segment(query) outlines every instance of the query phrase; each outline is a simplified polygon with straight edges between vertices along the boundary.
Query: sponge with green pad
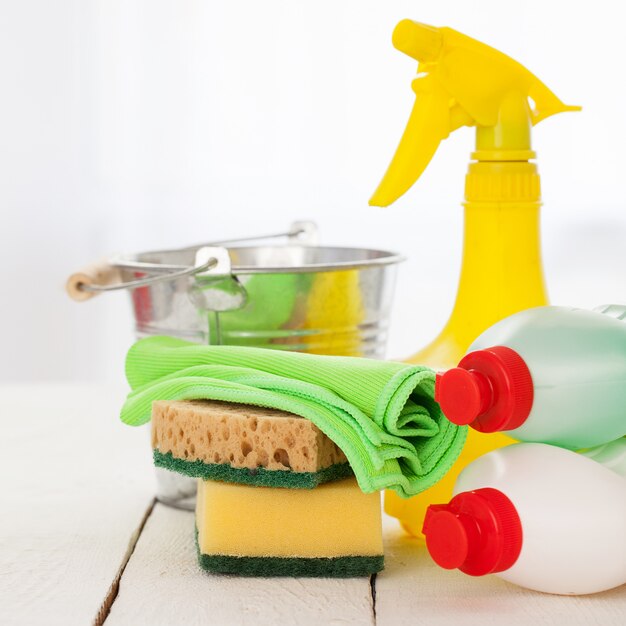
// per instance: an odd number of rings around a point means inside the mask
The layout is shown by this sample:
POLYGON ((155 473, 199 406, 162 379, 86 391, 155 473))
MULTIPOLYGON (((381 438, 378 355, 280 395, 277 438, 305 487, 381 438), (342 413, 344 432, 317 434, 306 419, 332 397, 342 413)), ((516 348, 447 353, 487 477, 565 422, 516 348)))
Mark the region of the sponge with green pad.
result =
POLYGON ((259 487, 211 481, 199 481, 196 515, 197 542, 200 566, 209 572, 250 576, 352 577, 370 575, 384 569, 380 500, 379 493, 363 494, 354 478, 324 484, 312 490, 259 487))
POLYGON ((309 420, 279 410, 215 401, 194 400, 190 401, 155 401, 152 408, 152 442, 155 465, 187 475, 204 479, 261 486, 311 489, 322 483, 352 476, 352 471, 343 452, 309 420))

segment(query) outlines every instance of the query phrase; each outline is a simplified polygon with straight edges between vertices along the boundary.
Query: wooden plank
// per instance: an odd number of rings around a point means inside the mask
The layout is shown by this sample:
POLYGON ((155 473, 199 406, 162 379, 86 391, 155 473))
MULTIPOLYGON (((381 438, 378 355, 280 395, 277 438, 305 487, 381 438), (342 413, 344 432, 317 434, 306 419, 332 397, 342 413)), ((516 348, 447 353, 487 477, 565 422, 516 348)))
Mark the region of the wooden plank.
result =
POLYGON ((133 537, 153 499, 154 490, 148 436, 146 431, 123 426, 117 418, 125 390, 83 385, 39 385, 0 387, 0 407, 3 425, 0 440, 0 474, 3 478, 2 511, 0 518, 0 623, 9 625, 60 624, 87 624, 94 621, 105 599, 114 595, 112 585, 133 543, 133 537))
POLYGON ((194 515, 190 512, 176 510, 157 504, 145 527, 121 580, 119 593, 105 626, 190 624, 245 625, 261 626, 268 624, 310 625, 374 625, 370 582, 368 578, 343 579, 249 578, 210 575, 198 568, 194 539, 194 515))
MULTIPOLYGON (((395 520, 387 518, 385 525, 386 549, 386 569, 376 579, 376 606, 377 626, 427 625, 432 626, 443 624, 486 626, 492 624, 520 625, 539 624, 565 624, 569 626, 598 624, 604 626, 615 624, 621 626, 626 622, 626 586, 606 592, 589 596, 556 596, 526 590, 491 576, 476 579, 456 571, 447 571, 435 566, 422 543, 405 535, 395 520)), ((572 546, 574 559, 576 546, 572 546)))

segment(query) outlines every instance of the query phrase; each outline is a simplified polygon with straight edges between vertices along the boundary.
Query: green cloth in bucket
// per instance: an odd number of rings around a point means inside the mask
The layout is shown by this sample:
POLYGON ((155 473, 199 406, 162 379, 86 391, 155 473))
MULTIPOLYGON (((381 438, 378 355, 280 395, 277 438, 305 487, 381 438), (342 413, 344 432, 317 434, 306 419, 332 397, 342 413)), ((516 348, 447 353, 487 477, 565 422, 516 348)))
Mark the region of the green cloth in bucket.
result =
POLYGON ((351 465, 360 487, 365 493, 383 489, 393 489, 403 497, 412 496, 432 486, 444 476, 459 456, 465 440, 467 427, 456 426, 446 419, 434 399, 435 373, 426 367, 404 363, 351 357, 324 356, 251 347, 197 345, 175 338, 158 336, 141 339, 130 348, 126 361, 126 375, 132 389, 122 409, 121 418, 125 424, 140 425, 150 421, 152 402, 156 400, 206 399, 268 407, 290 412, 310 420, 342 449, 351 465))
POLYGON ((304 275, 292 274, 264 274, 240 277, 247 295, 246 303, 241 309, 219 312, 221 342, 230 345, 246 345, 255 344, 259 347, 271 347, 279 330, 292 318, 298 290, 298 283, 304 275))

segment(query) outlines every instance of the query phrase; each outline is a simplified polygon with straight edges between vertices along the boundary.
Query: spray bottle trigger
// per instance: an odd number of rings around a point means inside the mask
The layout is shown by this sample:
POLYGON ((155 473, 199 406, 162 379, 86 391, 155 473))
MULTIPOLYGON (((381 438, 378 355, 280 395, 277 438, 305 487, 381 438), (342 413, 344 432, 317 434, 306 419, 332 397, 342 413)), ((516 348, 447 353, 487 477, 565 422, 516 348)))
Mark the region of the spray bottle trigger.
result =
POLYGON ((413 83, 417 97, 410 117, 391 164, 369 202, 372 206, 388 206, 407 191, 420 176, 428 165, 442 140, 448 137, 451 129, 450 106, 453 101, 447 91, 430 76, 417 78, 413 83))

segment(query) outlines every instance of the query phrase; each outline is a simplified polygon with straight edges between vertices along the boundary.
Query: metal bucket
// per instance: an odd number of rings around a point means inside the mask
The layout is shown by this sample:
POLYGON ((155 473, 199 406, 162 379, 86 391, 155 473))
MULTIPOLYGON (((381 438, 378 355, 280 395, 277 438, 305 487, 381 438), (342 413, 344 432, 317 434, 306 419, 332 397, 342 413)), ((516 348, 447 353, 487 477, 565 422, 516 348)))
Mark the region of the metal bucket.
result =
MULTIPOLYGON (((359 248, 325 247, 316 245, 317 233, 313 223, 297 222, 288 232, 254 239, 259 240, 287 236, 286 245, 265 245, 241 246, 242 240, 190 247, 184 249, 147 252, 112 259, 109 264, 114 268, 117 282, 107 285, 83 285, 82 289, 92 293, 123 288, 130 289, 137 337, 152 335, 169 335, 200 343, 249 346, 323 354, 380 358, 384 356, 397 264, 403 258, 395 253, 359 248)), ((177 507, 192 508, 196 482, 164 470, 159 473, 158 498, 177 507)))

